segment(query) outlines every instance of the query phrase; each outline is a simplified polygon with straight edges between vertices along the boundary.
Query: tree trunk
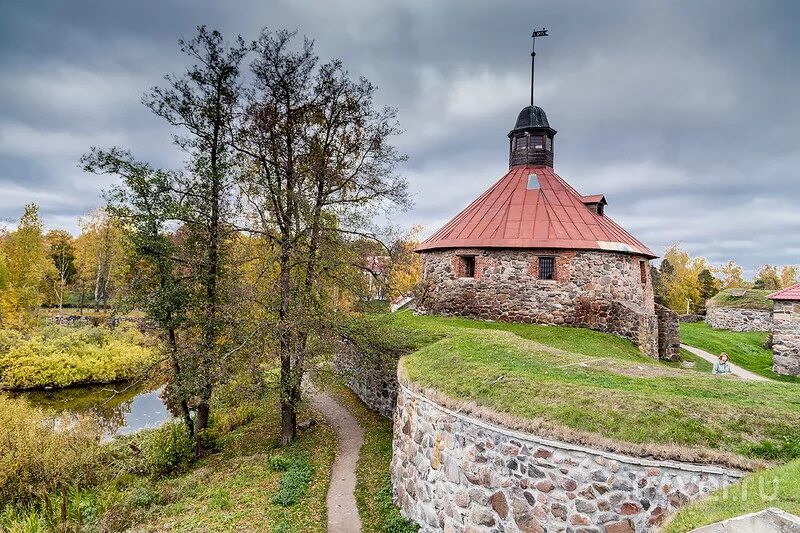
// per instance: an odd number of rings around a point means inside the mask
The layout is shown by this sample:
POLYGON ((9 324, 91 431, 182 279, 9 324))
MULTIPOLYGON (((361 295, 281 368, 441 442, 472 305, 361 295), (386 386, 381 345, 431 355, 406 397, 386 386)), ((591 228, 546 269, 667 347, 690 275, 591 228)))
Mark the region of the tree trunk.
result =
POLYGON ((292 383, 293 379, 292 356, 291 327, 288 321, 289 300, 291 296, 290 278, 289 274, 290 262, 289 249, 291 245, 289 236, 284 234, 281 244, 279 283, 280 296, 279 323, 281 373, 280 375, 281 393, 280 397, 282 425, 281 432, 281 444, 285 446, 291 444, 295 437, 296 431, 296 406, 293 400, 296 394, 292 383))
MULTIPOLYGON (((168 340, 171 352, 171 361, 176 380, 180 379, 180 363, 178 359, 177 336, 175 328, 170 325, 168 329, 168 340)), ((191 438, 194 438, 194 423, 192 419, 187 400, 184 397, 179 400, 182 418, 191 438)), ((171 321, 171 313, 167 313, 167 322, 171 321)))
POLYGON ((98 256, 98 265, 95 282, 94 295, 94 309, 95 313, 99 312, 100 299, 101 283, 101 278, 102 266, 98 256))
POLYGON ((195 430, 194 436, 195 438, 195 457, 199 458, 206 454, 206 449, 203 441, 204 431, 208 426, 210 407, 207 399, 204 399, 198 403, 196 411, 196 417, 194 422, 195 430))

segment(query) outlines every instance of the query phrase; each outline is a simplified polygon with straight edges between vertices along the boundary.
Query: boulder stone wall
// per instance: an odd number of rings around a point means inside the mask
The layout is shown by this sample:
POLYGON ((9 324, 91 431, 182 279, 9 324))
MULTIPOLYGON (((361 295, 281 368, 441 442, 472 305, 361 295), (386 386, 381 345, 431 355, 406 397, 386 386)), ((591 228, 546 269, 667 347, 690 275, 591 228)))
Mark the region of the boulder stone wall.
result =
POLYGON ((395 407, 398 387, 397 372, 398 358, 373 354, 359 349, 349 341, 341 340, 335 348, 334 355, 334 371, 344 379, 347 385, 362 401, 370 409, 388 418, 392 418, 395 407))
POLYGON ((800 376, 800 301, 788 301, 776 300, 774 304, 772 331, 773 372, 787 375, 800 376))
POLYGON ((769 331, 772 327, 772 311, 756 309, 747 309, 723 307, 713 307, 708 309, 705 320, 707 324, 713 328, 722 329, 741 332, 746 331, 769 331))
POLYGON ((418 523, 424 533, 554 532, 623 533, 654 531, 665 522, 667 516, 688 502, 741 478, 743 474, 736 470, 695 464, 636 458, 551 440, 503 428, 441 406, 400 384, 394 418, 393 453, 391 471, 394 498, 404 516, 418 523))
POLYGON ((658 350, 660 359, 671 361, 680 361, 680 335, 679 331, 680 321, 678 314, 674 311, 662 305, 656 304, 656 312, 658 323, 658 350))
POLYGON ((454 249, 422 252, 422 282, 418 297, 418 307, 432 313, 468 316, 484 319, 586 327, 619 335, 635 342, 643 352, 653 357, 658 357, 658 334, 649 264, 646 257, 611 251, 490 249, 454 249), (555 258, 554 280, 539 280, 539 258, 543 256, 555 258), (474 258, 474 276, 465 277, 464 257, 474 258))

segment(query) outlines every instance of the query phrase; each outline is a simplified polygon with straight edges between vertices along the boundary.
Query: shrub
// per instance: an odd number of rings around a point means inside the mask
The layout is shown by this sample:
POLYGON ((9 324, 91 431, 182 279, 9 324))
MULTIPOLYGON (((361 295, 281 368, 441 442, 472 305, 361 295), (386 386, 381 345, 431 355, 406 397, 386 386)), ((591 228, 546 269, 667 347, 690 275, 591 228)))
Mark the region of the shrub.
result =
POLYGON ((101 431, 93 420, 79 418, 70 422, 61 421, 56 430, 56 421, 42 410, 32 407, 24 399, 12 399, 0 393, 0 505, 10 502, 20 503, 41 498, 66 487, 79 487, 93 483, 105 475, 105 451, 100 442, 101 431))
POLYGON ((158 428, 139 431, 132 435, 116 437, 110 446, 113 455, 116 461, 115 471, 150 476, 163 476, 183 469, 190 463, 194 456, 194 444, 185 425, 181 422, 173 421, 164 424, 158 428))
POLYGON ((146 508, 151 506, 160 500, 160 495, 150 486, 144 483, 140 483, 132 487, 128 495, 128 500, 131 506, 139 508, 146 508))
POLYGON ((278 491, 271 501, 275 504, 286 507, 296 504, 306 493, 310 482, 313 477, 313 468, 307 458, 303 457, 296 457, 288 459, 288 464, 275 459, 282 456, 275 456, 270 459, 270 465, 274 470, 273 463, 283 468, 285 472, 281 478, 278 491))
POLYGON ((293 461, 291 458, 281 455, 274 455, 269 458, 268 463, 271 470, 278 472, 284 472, 288 470, 293 463, 293 461))
POLYGON ((281 521, 277 523, 274 527, 272 531, 274 533, 294 533, 295 531, 289 523, 285 520, 281 520, 281 521))
POLYGON ((111 332, 108 328, 87 326, 67 327, 54 325, 41 328, 25 339, 16 331, 0 330, 0 388, 13 389, 24 389, 48 386, 61 387, 78 384, 103 383, 132 379, 140 374, 155 358, 155 353, 145 336, 129 325, 122 325, 111 332))

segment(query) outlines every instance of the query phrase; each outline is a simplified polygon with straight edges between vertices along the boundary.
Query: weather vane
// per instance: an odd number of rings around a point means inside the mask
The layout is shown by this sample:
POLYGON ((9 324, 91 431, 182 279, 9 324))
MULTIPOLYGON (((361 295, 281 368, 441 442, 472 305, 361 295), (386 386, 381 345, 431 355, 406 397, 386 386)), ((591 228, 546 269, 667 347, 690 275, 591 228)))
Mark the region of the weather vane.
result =
POLYGON ((535 61, 535 42, 537 37, 544 37, 548 36, 547 30, 544 27, 540 30, 534 30, 532 34, 532 38, 533 44, 532 43, 531 64, 531 106, 535 105, 534 104, 534 77, 535 67, 534 69, 535 61))

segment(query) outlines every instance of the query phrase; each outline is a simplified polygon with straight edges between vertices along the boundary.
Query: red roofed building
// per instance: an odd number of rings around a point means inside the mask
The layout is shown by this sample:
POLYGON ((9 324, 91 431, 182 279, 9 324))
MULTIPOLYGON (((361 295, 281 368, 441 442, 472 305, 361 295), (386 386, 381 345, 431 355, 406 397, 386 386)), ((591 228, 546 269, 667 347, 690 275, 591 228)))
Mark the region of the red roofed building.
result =
POLYGON ((636 342, 644 353, 669 359, 678 358, 677 316, 666 308, 656 309, 650 275, 649 260, 657 257, 650 249, 605 214, 607 202, 602 194, 586 196, 579 193, 553 170, 555 131, 540 107, 532 105, 521 110, 514 127, 509 133, 509 171, 485 192, 417 248, 422 258, 422 289, 419 305, 429 312, 470 316, 488 319, 582 326, 618 334, 636 342))
POLYGON ((800 376, 800 283, 771 294, 767 297, 774 301, 772 320, 773 371, 780 374, 800 376))

